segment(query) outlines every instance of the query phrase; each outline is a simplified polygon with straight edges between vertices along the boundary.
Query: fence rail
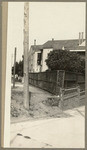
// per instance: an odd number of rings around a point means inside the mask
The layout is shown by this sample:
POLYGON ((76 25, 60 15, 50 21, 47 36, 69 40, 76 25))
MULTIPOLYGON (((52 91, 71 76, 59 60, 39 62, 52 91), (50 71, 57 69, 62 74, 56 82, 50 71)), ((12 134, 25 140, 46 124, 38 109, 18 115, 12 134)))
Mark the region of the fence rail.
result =
MULTIPOLYGON (((62 88, 60 88, 60 106, 63 109, 64 106, 64 102, 67 101, 69 99, 69 103, 70 103, 71 100, 73 104, 75 100, 76 99, 76 102, 75 103, 76 103, 76 105, 78 105, 79 106, 80 105, 80 101, 85 98, 85 91, 80 91, 80 87, 78 86, 74 88, 69 88, 69 89, 62 89, 62 88), (72 98, 75 98, 72 100, 72 98), (70 93, 70 91, 72 92, 70 93), (66 92, 68 92, 68 94, 66 92), (76 99, 77 98, 77 99, 76 99)), ((68 105, 69 105, 69 104, 68 105)))
POLYGON ((85 91, 80 91, 80 87, 76 87, 74 88, 64 89, 60 88, 60 97, 61 95, 62 99, 66 99, 66 95, 67 95, 67 98, 74 97, 74 96, 78 96, 79 99, 82 94, 84 96, 85 95, 85 91), (71 95, 70 93, 66 94, 66 91, 67 92, 71 91, 71 95), (74 91, 73 92, 73 90, 74 90, 74 91))

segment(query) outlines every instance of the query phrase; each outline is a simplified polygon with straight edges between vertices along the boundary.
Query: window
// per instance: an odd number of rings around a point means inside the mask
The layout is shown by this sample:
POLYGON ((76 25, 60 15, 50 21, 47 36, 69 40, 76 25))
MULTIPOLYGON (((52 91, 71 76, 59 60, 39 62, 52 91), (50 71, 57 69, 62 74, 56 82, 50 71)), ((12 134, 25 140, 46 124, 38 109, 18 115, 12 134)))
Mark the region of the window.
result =
POLYGON ((42 53, 37 53, 37 64, 40 65, 41 65, 41 63, 42 53))

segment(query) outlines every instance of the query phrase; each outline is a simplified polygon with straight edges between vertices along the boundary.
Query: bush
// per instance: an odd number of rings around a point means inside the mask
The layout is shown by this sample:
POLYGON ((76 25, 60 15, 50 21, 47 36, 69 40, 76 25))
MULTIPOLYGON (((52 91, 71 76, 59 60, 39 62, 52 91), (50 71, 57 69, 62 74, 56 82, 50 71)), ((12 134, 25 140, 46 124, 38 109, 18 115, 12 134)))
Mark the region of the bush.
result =
MULTIPOLYGON (((16 62, 15 67, 15 74, 17 74, 19 76, 23 77, 23 59, 22 61, 16 62)), ((12 76, 14 73, 14 65, 12 68, 12 76)))
POLYGON ((75 52, 71 52, 67 50, 63 50, 59 49, 60 50, 55 50, 51 51, 48 55, 48 58, 46 59, 46 63, 50 71, 51 70, 62 70, 76 72, 84 73, 85 71, 85 60, 83 58, 82 59, 80 55, 75 52))

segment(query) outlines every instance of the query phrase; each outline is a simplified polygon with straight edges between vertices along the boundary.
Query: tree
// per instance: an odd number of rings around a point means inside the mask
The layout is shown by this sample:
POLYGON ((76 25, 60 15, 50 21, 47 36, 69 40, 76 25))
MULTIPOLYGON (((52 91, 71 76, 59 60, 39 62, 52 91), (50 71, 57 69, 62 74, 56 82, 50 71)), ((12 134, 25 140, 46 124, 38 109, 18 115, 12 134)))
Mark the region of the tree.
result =
POLYGON ((75 52, 71 52, 67 50, 63 50, 59 49, 60 50, 55 50, 51 51, 48 55, 48 58, 46 59, 46 63, 49 69, 52 70, 63 70, 67 71, 80 72, 84 73, 85 69, 85 60, 83 58, 82 59, 80 55, 75 52))
MULTIPOLYGON (((21 60, 18 62, 16 62, 15 67, 15 74, 17 74, 19 76, 23 77, 23 71, 24 61, 23 63, 24 59, 22 59, 22 62, 21 60)), ((12 75, 14 71, 14 65, 12 68, 12 75)), ((23 56, 21 57, 23 58, 23 56)))
MULTIPOLYGON (((15 68, 15 74, 18 74, 19 67, 19 63, 17 62, 16 61, 15 68)), ((14 72, 14 65, 12 68, 12 75, 14 72)))
POLYGON ((18 75, 23 77, 23 60, 19 62, 18 71, 18 75))

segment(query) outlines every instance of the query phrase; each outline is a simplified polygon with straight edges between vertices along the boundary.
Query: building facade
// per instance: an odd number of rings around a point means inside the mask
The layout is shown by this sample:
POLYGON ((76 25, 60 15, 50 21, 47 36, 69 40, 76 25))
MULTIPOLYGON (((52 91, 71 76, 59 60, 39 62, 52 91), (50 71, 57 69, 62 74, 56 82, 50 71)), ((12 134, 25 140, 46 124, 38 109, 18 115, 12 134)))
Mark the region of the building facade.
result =
POLYGON ((51 39, 53 40, 48 41, 42 45, 36 45, 36 40, 34 41, 34 45, 31 46, 29 53, 29 72, 43 72, 47 70, 48 68, 45 61, 47 58, 49 53, 54 50, 56 49, 56 50, 60 49, 64 50, 68 50, 72 52, 76 52, 80 54, 84 59, 85 57, 85 39, 83 39, 83 32, 81 33, 79 33, 79 39, 62 40, 57 40, 51 39))

